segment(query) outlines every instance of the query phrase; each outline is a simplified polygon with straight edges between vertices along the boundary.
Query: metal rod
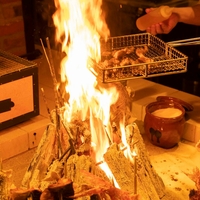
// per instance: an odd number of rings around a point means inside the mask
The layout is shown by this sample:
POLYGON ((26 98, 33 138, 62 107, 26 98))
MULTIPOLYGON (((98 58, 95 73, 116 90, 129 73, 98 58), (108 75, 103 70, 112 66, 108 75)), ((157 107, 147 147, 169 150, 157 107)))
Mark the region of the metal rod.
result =
POLYGON ((179 40, 169 42, 167 43, 171 43, 184 42, 197 41, 200 41, 200 37, 194 37, 196 38, 192 38, 179 40))
POLYGON ((43 100, 45 104, 47 112, 49 116, 51 122, 53 122, 52 116, 51 115, 50 110, 48 106, 48 105, 44 91, 44 90, 42 87, 41 89, 43 100))
POLYGON ((167 44, 174 46, 182 46, 195 45, 199 45, 200 43, 200 37, 194 37, 196 38, 191 38, 187 39, 179 40, 168 42, 167 44))
POLYGON ((50 62, 48 56, 43 43, 42 39, 40 38, 41 43, 43 50, 44 53, 49 66, 52 64, 50 62))
POLYGON ((1 171, 3 167, 2 166, 2 158, 0 156, 0 171, 1 171))
POLYGON ((63 99, 62 99, 59 88, 57 88, 58 82, 57 82, 55 70, 54 65, 52 53, 50 45, 49 38, 47 37, 46 39, 47 47, 49 55, 49 60, 50 66, 49 64, 51 74, 52 76, 53 81, 55 89, 57 94, 58 100, 62 107, 63 104, 64 105, 63 99))
POLYGON ((57 81, 55 71, 54 64, 52 56, 52 54, 50 44, 48 36, 46 39, 47 47, 49 55, 49 60, 50 66, 49 64, 51 73, 53 80, 54 84, 57 85, 57 81))
POLYGON ((56 131, 57 135, 58 149, 58 153, 59 157, 62 156, 63 152, 62 145, 60 139, 60 134, 61 136, 60 131, 60 122, 61 124, 60 116, 58 112, 58 109, 56 109, 56 131))
POLYGON ((134 194, 137 194, 137 157, 138 156, 134 155, 134 194))
MULTIPOLYGON (((59 109, 61 105, 62 106, 59 101, 59 98, 60 96, 57 89, 57 82, 54 69, 53 70, 52 64, 52 60, 51 61, 50 61, 46 51, 42 40, 40 39, 43 50, 49 66, 51 74, 53 80, 54 86, 55 100, 56 106, 55 104, 56 119, 55 124, 56 122, 56 131, 58 146, 58 156, 60 152, 62 157, 63 152, 61 143, 60 138, 60 125, 61 121, 59 113, 59 109)), ((51 60, 52 58, 52 56, 50 50, 50 46, 48 38, 47 41, 47 45, 51 56, 51 60)))
MULTIPOLYGON (((60 108, 58 107, 62 106, 62 103, 58 100, 61 98, 59 98, 60 96, 57 89, 57 81, 54 73, 53 72, 52 67, 52 63, 50 61, 45 48, 43 42, 41 38, 40 39, 41 43, 45 56, 49 66, 51 75, 53 80, 54 90, 55 96, 56 108, 60 108)), ((50 46, 49 44, 48 46, 50 46)))

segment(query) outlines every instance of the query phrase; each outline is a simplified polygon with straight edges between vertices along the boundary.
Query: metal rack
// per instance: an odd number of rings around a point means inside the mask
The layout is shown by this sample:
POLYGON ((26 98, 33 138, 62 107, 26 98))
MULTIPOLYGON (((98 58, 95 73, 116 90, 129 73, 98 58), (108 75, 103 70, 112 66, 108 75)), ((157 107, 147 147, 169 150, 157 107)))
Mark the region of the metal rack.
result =
POLYGON ((101 41, 101 49, 102 55, 106 54, 107 56, 102 56, 102 60, 99 64, 94 64, 94 70, 97 75, 97 77, 100 81, 105 83, 140 78, 145 78, 165 75, 172 74, 182 73, 187 71, 187 61, 188 57, 174 48, 173 46, 164 42, 159 38, 148 33, 141 33, 143 34, 138 34, 115 37, 108 38, 108 41, 101 41), (133 64, 122 66, 121 65, 105 66, 104 61, 111 59, 112 52, 123 49, 129 47, 134 47, 135 50, 126 56, 133 60, 137 60, 139 56, 135 53, 137 48, 143 48, 147 47, 148 51, 144 53, 145 58, 148 58, 152 61, 148 62, 140 62, 136 64, 133 64))

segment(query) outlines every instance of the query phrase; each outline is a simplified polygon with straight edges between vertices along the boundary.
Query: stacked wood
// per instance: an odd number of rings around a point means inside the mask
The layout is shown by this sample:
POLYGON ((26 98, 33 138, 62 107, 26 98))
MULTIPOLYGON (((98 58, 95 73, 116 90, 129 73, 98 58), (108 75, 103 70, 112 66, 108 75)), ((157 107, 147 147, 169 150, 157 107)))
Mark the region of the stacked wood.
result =
POLYGON ((12 174, 12 170, 3 170, 2 164, 2 160, 0 158, 0 200, 8 200, 9 188, 10 190, 11 185, 11 181, 10 181, 12 174))
POLYGON ((108 149, 108 150, 104 156, 105 161, 108 165, 112 172, 119 186, 122 190, 127 191, 133 194, 134 194, 134 170, 132 165, 131 164, 130 160, 129 160, 124 156, 124 152, 120 150, 119 149, 118 145, 114 144, 108 149))
POLYGON ((135 123, 133 127, 134 135, 134 140, 140 141, 135 144, 135 148, 137 149, 138 161, 138 171, 137 169, 138 174, 138 178, 140 185, 142 185, 143 190, 143 194, 144 192, 148 194, 150 200, 151 199, 161 199, 166 194, 165 192, 165 188, 164 184, 162 180, 158 175, 152 165, 147 151, 141 135, 139 130, 136 124, 135 123))
POLYGON ((57 144, 56 135, 56 130, 54 124, 49 124, 51 125, 48 125, 45 131, 37 149, 26 172, 23 178, 22 183, 22 187, 25 188, 40 188, 42 180, 44 179, 48 171, 48 168, 51 166, 52 162, 58 158, 57 144))
POLYGON ((4 173, 0 172, 0 199, 5 200, 7 200, 7 193, 6 188, 7 190, 6 185, 6 177, 4 173))
POLYGON ((74 198, 83 197, 83 199, 85 199, 84 196, 86 196, 86 194, 90 196, 97 195, 97 194, 99 195, 95 198, 91 198, 91 199, 106 200, 138 200, 138 195, 136 194, 130 194, 129 192, 125 191, 122 190, 115 187, 108 181, 99 177, 94 175, 91 173, 85 171, 81 171, 81 177, 86 187, 84 191, 78 193, 73 196, 74 198))
MULTIPOLYGON (((91 198, 91 194, 86 192, 89 188, 91 189, 95 186, 91 183, 86 183, 84 179, 83 178, 83 171, 87 172, 91 174, 95 174, 94 179, 95 177, 97 178, 98 176, 103 177, 103 180, 107 180, 108 182, 108 179, 102 170, 98 168, 93 160, 90 156, 86 155, 79 155, 75 154, 71 156, 70 156, 66 163, 65 168, 65 174, 66 178, 72 180, 75 186, 74 189, 75 195, 77 194, 82 197, 80 197, 77 199, 84 200, 90 200, 91 198), (81 193, 83 196, 80 195, 81 193)), ((94 194, 92 195, 95 195, 95 192, 93 192, 94 194)))
MULTIPOLYGON (((124 121, 126 126, 128 124, 129 124, 132 118, 132 114, 130 110, 131 104, 131 99, 132 95, 133 94, 129 93, 128 88, 127 88, 121 83, 115 83, 115 88, 116 86, 119 96, 119 97, 116 103, 112 105, 111 104, 110 110, 111 118, 111 122, 116 124, 119 129, 119 126, 120 122, 124 121)), ((126 84, 125 82, 124 84, 126 84)))
MULTIPOLYGON (((136 124, 129 125, 129 131, 133 132, 133 137, 132 142, 137 141, 134 145, 134 149, 137 154, 137 191, 141 199, 147 200, 150 199, 158 200, 162 198, 165 194, 165 187, 163 182, 161 178, 160 178, 151 164, 145 145, 141 136, 138 128, 136 124)), ((129 191, 130 193, 134 193, 135 184, 134 177, 135 176, 134 171, 134 163, 130 162, 124 155, 124 152, 114 143, 108 150, 104 157, 106 162, 111 170, 119 185, 122 190, 129 191)), ((133 147, 130 143, 129 145, 133 147)))
MULTIPOLYGON (((63 108, 53 110, 51 113, 51 123, 47 126, 39 145, 23 179, 22 183, 23 193, 28 194, 31 189, 37 188, 41 193, 40 200, 64 198, 63 199, 93 200, 134 200, 138 199, 147 200, 152 199, 156 200, 161 198, 165 195, 164 186, 162 181, 155 171, 152 166, 142 138, 136 124, 132 122, 130 108, 130 97, 124 85, 120 83, 113 84, 101 85, 101 87, 112 87, 115 85, 120 95, 116 103, 111 106, 111 125, 116 125, 113 128, 113 138, 108 137, 110 142, 110 146, 101 161, 107 163, 115 178, 120 188, 116 188, 113 183, 113 180, 109 180, 105 173, 100 167, 101 164, 95 162, 93 155, 93 150, 91 146, 91 133, 90 124, 91 119, 87 119, 83 121, 80 118, 79 113, 75 113, 72 117, 70 123, 63 120, 63 108), (120 126, 121 121, 125 123, 126 128, 125 132, 128 144, 131 152, 136 151, 137 157, 137 175, 135 172, 134 163, 124 156, 124 151, 120 149, 122 142, 122 138, 120 126), (65 187, 70 188, 70 194, 63 193, 65 187), (138 184, 136 186, 135 177, 137 177, 138 184), (137 186, 137 195, 135 190, 137 186)), ((98 127, 106 132, 106 127, 101 123, 99 125, 103 127, 98 127)), ((19 191, 14 191, 13 195, 21 192, 19 191)))
POLYGON ((11 189, 10 193, 10 197, 9 200, 23 200, 32 199, 32 200, 36 199, 40 199, 41 191, 42 190, 34 189, 11 189))

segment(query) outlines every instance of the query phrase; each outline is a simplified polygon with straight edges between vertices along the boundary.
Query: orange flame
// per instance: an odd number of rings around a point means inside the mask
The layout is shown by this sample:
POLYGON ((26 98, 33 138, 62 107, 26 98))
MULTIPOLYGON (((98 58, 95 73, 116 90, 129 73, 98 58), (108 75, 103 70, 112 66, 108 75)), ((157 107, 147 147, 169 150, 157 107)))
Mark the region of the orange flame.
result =
MULTIPOLYGON (((109 141, 105 126, 109 127, 110 111, 110 105, 116 102, 118 96, 115 88, 105 89, 99 85, 95 75, 88 69, 91 64, 91 60, 99 62, 101 58, 100 45, 100 37, 106 40, 109 35, 109 30, 106 24, 101 8, 102 0, 96 0, 92 1, 88 0, 55 0, 55 5, 57 9, 53 17, 56 28, 56 40, 62 44, 62 51, 66 52, 66 56, 61 63, 61 80, 66 83, 66 91, 70 96, 67 104, 66 102, 65 120, 70 122, 73 115, 75 113, 79 115, 81 120, 85 120, 89 115, 92 137, 92 141, 95 145, 96 148, 95 153, 97 162, 101 160, 109 145, 109 141)), ((111 131, 107 133, 111 134, 111 131)))
MULTIPOLYGON (((96 88, 97 84, 96 76, 88 69, 91 59, 99 62, 101 58, 100 49, 100 37, 106 39, 109 35, 109 29, 108 29, 102 14, 101 5, 101 0, 90 1, 88 0, 55 0, 55 3, 57 10, 53 16, 54 22, 56 26, 56 40, 62 43, 62 50, 68 55, 63 60, 61 64, 62 71, 61 76, 62 81, 67 81, 66 92, 70 94, 69 105, 65 118, 69 121, 71 120, 71 115, 75 112, 80 112, 81 118, 83 120, 85 119, 92 105, 92 110, 101 115, 107 122, 110 115, 102 113, 102 106, 106 106, 100 103, 102 99, 107 100, 103 97, 108 96, 107 104, 112 103, 110 99, 111 95, 106 90, 102 91, 96 88)), ((109 113, 108 107, 106 113, 109 113)))
MULTIPOLYGON (((66 55, 61 64, 61 80, 66 83, 66 91, 69 95, 69 99, 65 106, 65 111, 64 118, 67 122, 71 121, 74 114, 79 116, 81 121, 89 117, 90 121, 90 129, 92 136, 92 141, 95 157, 97 163, 103 161, 103 156, 112 141, 112 130, 110 122, 110 106, 116 102, 118 98, 118 93, 116 87, 100 87, 104 84, 99 84, 94 74, 90 70, 92 64, 91 60, 94 60, 97 64, 101 59, 100 39, 106 40, 110 33, 105 21, 103 13, 101 9, 102 0, 55 0, 55 5, 57 9, 53 17, 54 23, 56 27, 56 40, 62 44, 62 50, 66 55)), ((121 124, 122 140, 123 144, 128 147, 127 154, 129 159, 132 157, 126 140, 125 133, 124 123, 121 124)), ((112 174, 104 161, 100 166, 106 173, 112 174)), ((116 187, 118 185, 113 177, 112 179, 116 187)))

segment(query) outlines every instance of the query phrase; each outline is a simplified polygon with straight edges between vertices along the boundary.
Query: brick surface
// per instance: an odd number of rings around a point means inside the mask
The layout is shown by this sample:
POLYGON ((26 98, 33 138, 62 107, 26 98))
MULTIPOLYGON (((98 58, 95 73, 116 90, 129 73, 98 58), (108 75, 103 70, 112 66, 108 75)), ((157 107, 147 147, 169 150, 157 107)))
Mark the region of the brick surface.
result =
POLYGON ((21 2, 21 0, 0 0, 0 4, 6 4, 14 2, 21 2))
POLYGON ((22 8, 22 1, 20 0, 0 0, 0 49, 4 50, 19 56, 25 55, 27 51, 26 50, 26 44, 24 32, 24 24, 22 8))
POLYGON ((26 44, 24 34, 24 32, 18 32, 10 35, 2 36, 0 38, 0 49, 5 50, 3 51, 7 51, 16 55, 19 56, 26 54, 26 44))
POLYGON ((13 24, 11 23, 16 22, 23 21, 23 15, 21 2, 16 2, 12 3, 2 4, 0 2, 0 24, 1 26, 8 25, 13 24))
POLYGON ((10 48, 8 52, 12 53, 13 54, 18 56, 22 56, 26 54, 27 53, 26 48, 27 47, 24 46, 20 47, 13 47, 11 50, 10 48))
POLYGON ((13 54, 18 56, 22 56, 26 54, 27 53, 25 45, 24 47, 20 47, 11 49, 8 51, 13 54))
POLYGON ((21 16, 22 16, 22 8, 21 4, 10 4, 8 5, 3 7, 2 11, 3 13, 3 17, 6 19, 10 19, 15 18, 21 16))
POLYGON ((0 37, 3 36, 16 33, 17 32, 25 31, 24 30, 24 22, 22 21, 18 22, 16 22, 9 25, 1 26, 0 27, 0 31, 1 29, 0 33, 0 37))
POLYGON ((9 128, 9 129, 1 131, 0 134, 0 157, 4 160, 19 154, 28 150, 28 134, 24 130, 13 128, 9 128), (9 133, 9 134, 6 133, 10 132, 9 133))
POLYGON ((6 36, 1 38, 3 42, 2 41, 2 45, 1 49, 6 50, 12 49, 14 47, 21 47, 26 45, 25 43, 25 39, 24 32, 20 32, 18 33, 6 36))

